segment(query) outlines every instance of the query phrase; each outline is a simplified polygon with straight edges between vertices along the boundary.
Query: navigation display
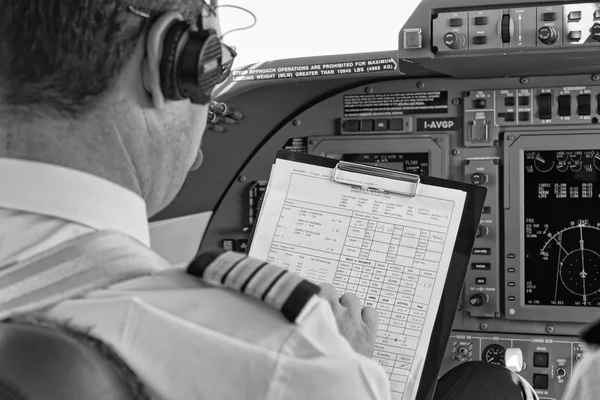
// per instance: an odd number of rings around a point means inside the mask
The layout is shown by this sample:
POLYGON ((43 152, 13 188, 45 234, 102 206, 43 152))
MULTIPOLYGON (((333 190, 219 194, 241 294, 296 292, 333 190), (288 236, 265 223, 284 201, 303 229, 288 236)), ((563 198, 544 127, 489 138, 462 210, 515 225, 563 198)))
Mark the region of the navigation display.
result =
POLYGON ((523 201, 524 205, 525 292, 524 297, 526 305, 599 307, 600 302, 600 185, 598 178, 600 171, 600 150, 576 150, 572 151, 524 151, 523 201))
POLYGON ((358 154, 328 155, 328 157, 337 159, 343 161, 366 164, 420 175, 429 175, 429 155, 426 151, 422 153, 378 153, 358 154))

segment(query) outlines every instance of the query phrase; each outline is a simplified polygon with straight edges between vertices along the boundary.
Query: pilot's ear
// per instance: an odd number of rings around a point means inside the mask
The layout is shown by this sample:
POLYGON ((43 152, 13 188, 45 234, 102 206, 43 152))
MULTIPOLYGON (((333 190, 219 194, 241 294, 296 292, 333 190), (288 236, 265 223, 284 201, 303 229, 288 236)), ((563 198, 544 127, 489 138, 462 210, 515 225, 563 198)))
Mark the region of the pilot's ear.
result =
POLYGON ((146 45, 146 55, 142 63, 142 77, 144 86, 147 92, 151 94, 154 107, 159 109, 164 107, 166 101, 161 88, 160 75, 160 63, 164 46, 164 41, 166 34, 171 26, 178 21, 184 21, 183 16, 179 13, 170 11, 164 14, 154 23, 147 34, 146 45))

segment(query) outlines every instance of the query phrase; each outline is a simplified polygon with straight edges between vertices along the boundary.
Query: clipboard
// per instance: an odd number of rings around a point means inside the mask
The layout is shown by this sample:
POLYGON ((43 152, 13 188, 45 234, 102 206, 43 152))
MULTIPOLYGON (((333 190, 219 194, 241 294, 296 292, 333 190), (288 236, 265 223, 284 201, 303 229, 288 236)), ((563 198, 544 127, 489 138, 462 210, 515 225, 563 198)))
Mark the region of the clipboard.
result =
MULTIPOLYGON (((332 178, 335 182, 354 186, 350 176, 344 174, 355 174, 387 178, 392 182, 402 183, 402 185, 391 185, 384 187, 378 185, 360 186, 364 189, 397 194, 412 197, 416 196, 420 184, 457 190, 465 192, 465 201, 457 236, 433 329, 416 397, 417 400, 431 400, 434 395, 439 373, 451 331, 462 290, 477 231, 479 225, 487 191, 485 187, 433 177, 416 175, 385 168, 362 164, 340 161, 330 158, 283 150, 278 150, 275 161, 279 159, 334 169, 334 173, 332 178)), ((247 250, 250 250, 261 210, 260 209, 250 233, 247 250)))

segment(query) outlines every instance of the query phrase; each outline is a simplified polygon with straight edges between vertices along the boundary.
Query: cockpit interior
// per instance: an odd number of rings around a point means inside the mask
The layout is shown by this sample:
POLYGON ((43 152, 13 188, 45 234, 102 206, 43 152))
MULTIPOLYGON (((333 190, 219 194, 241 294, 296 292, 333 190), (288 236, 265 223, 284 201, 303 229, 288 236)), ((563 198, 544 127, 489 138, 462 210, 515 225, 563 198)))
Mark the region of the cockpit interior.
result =
MULTIPOLYGON (((596 215, 600 198, 600 75, 597 52, 600 47, 600 3, 529 1, 524 3, 496 0, 423 0, 397 32, 397 49, 389 51, 281 59, 234 67, 227 81, 218 86, 215 98, 222 121, 217 130, 204 136, 204 167, 191 174, 175 201, 152 220, 152 245, 173 264, 186 263, 196 252, 216 247, 246 252, 249 235, 258 215, 275 155, 280 149, 485 186, 487 194, 451 332, 443 358, 440 376, 464 362, 479 361, 511 368, 528 381, 541 398, 559 400, 586 348, 579 335, 584 326, 597 319, 600 302, 600 219, 596 215)), ((384 368, 391 368, 387 360, 379 359, 384 368)))

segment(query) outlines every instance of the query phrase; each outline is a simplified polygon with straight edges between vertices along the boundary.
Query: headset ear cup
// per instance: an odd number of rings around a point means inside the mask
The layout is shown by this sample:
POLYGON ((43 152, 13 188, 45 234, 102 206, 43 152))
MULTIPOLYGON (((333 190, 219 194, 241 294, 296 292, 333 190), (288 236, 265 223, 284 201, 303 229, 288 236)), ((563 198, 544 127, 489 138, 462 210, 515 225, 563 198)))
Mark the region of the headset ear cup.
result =
POLYGON ((164 39, 162 56, 160 62, 160 76, 161 88, 166 99, 173 100, 180 100, 186 98, 181 91, 181 85, 179 81, 179 66, 180 58, 188 38, 190 26, 187 22, 175 22, 168 30, 164 39))
POLYGON ((155 23, 151 26, 146 39, 146 58, 142 69, 144 86, 152 95, 155 106, 162 109, 166 96, 163 90, 163 80, 160 69, 163 58, 165 38, 173 25, 184 20, 183 16, 179 12, 170 11, 160 16, 155 23))

